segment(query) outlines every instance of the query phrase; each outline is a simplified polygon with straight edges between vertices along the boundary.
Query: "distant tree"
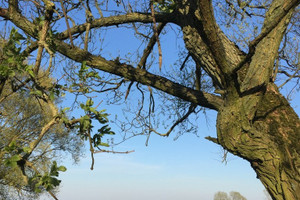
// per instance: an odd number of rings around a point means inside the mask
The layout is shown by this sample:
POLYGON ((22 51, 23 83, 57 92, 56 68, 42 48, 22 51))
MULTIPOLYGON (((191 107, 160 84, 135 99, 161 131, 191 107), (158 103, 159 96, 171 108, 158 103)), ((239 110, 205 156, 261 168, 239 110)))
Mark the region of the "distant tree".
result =
POLYGON ((214 198, 214 200, 230 200, 230 198, 226 192, 222 192, 218 191, 220 192, 215 193, 214 198))
POLYGON ((242 196, 239 192, 232 191, 231 193, 230 191, 230 194, 231 200, 248 200, 246 198, 242 196))
POLYGON ((231 191, 229 196, 226 192, 222 192, 218 191, 220 192, 215 193, 214 198, 214 200, 247 200, 246 198, 242 196, 239 192, 231 191))

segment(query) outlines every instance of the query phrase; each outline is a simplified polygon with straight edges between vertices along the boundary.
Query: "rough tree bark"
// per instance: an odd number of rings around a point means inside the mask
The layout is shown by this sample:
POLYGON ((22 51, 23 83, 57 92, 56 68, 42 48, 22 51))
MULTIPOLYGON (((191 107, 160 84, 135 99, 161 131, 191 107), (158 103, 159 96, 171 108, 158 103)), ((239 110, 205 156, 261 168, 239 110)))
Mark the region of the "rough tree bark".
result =
MULTIPOLYGON (((272 72, 279 47, 295 8, 300 4, 299 0, 273 0, 265 18, 264 25, 261 32, 249 45, 249 53, 244 53, 232 42, 225 35, 218 26, 215 19, 211 0, 179 0, 175 11, 168 14, 156 14, 156 22, 174 23, 180 26, 183 32, 185 45, 195 62, 201 66, 212 79, 216 89, 223 91, 221 96, 191 89, 173 82, 163 77, 152 74, 144 70, 122 63, 106 60, 100 56, 96 56, 80 48, 72 46, 62 41, 68 38, 68 32, 66 31, 51 39, 53 49, 73 60, 79 62, 85 61, 91 67, 148 85, 198 105, 218 111, 217 124, 217 138, 207 138, 220 145, 230 152, 249 161, 260 179, 274 200, 300 200, 300 122, 299 118, 287 101, 280 93, 277 86, 272 82, 272 72)), ((153 21, 150 13, 129 13, 131 14, 96 19, 90 23, 91 29, 101 27, 134 22, 149 23, 153 21)), ((38 38, 36 33, 37 27, 11 6, 9 9, 0 8, 0 16, 12 22, 33 38, 38 38)), ((82 34, 86 29, 87 23, 71 28, 70 33, 75 34, 82 34)), ((10 1, 11 5, 15 5, 17 1, 10 1)))
POLYGON ((181 23, 187 47, 194 59, 202 64, 217 86, 224 90, 224 105, 218 110, 217 125, 218 138, 212 140, 234 154, 248 160, 262 182, 273 198, 277 200, 292 200, 300 199, 300 148, 299 144, 300 138, 300 123, 299 118, 287 101, 280 93, 276 85, 270 81, 276 55, 281 41, 293 13, 293 9, 298 3, 294 1, 273 1, 265 19, 264 26, 261 33, 265 35, 253 43, 247 56, 243 55, 224 35, 218 28, 213 16, 213 11, 210 1, 185 1, 192 5, 188 8, 183 2, 181 23))

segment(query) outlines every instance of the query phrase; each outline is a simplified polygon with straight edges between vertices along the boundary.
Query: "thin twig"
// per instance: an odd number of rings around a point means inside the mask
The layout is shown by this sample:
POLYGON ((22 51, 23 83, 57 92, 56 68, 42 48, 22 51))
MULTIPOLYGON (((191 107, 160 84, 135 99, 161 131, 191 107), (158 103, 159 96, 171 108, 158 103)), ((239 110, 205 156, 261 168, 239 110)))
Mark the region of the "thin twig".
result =
POLYGON ((92 161, 90 169, 93 170, 94 168, 94 151, 91 135, 89 130, 88 132, 88 136, 89 140, 90 148, 91 157, 92 161))
POLYGON ((154 8, 153 1, 150 2, 151 9, 151 13, 153 20, 153 25, 154 35, 155 35, 158 47, 159 55, 159 68, 161 71, 162 63, 162 53, 161 46, 159 38, 158 30, 156 24, 155 13, 154 8))
POLYGON ((152 51, 155 44, 158 40, 157 39, 157 35, 155 34, 160 34, 164 27, 165 27, 166 23, 159 23, 159 24, 156 29, 157 31, 158 32, 154 33, 152 37, 151 37, 147 46, 144 50, 143 55, 140 61, 137 66, 137 68, 143 68, 145 66, 147 59, 152 51))
POLYGON ((100 14, 101 18, 103 18, 103 13, 101 9, 98 4, 98 2, 99 1, 95 0, 95 4, 96 8, 97 9, 99 14, 100 14))
POLYGON ((182 117, 175 122, 167 132, 163 134, 158 132, 155 130, 151 128, 150 127, 150 131, 155 133, 159 135, 159 136, 168 137, 175 127, 181 123, 186 119, 188 118, 190 114, 194 112, 196 107, 198 107, 194 104, 191 104, 187 113, 182 117))
POLYGON ((300 69, 300 63, 294 74, 289 77, 289 79, 288 79, 277 88, 281 88, 282 87, 292 79, 295 77, 296 77, 296 75, 300 69))
POLYGON ((106 153, 121 154, 128 154, 136 151, 134 150, 122 152, 114 151, 104 150, 100 150, 98 151, 94 151, 94 154, 99 153, 106 153))
POLYGON ((67 17, 66 9, 65 8, 62 0, 60 0, 61 5, 64 15, 67 27, 67 29, 69 36, 70 42, 72 47, 74 47, 72 36, 68 20, 68 15, 67 17))
POLYGON ((180 68, 180 71, 182 71, 185 66, 186 63, 191 55, 189 52, 182 64, 180 68))
MULTIPOLYGON (((152 51, 155 44, 157 40, 157 38, 156 34, 152 34, 154 35, 151 37, 147 46, 144 50, 143 55, 140 61, 137 66, 137 68, 144 68, 145 70, 145 67, 147 59, 152 51)), ((160 34, 166 24, 167 23, 160 23, 157 28, 157 33, 160 34)), ((134 81, 130 81, 132 82, 130 83, 125 96, 125 100, 126 100, 128 95, 129 95, 130 89, 134 81)))
POLYGON ((132 81, 131 81, 126 92, 125 99, 126 100, 130 92, 131 86, 132 86, 134 82, 132 81))

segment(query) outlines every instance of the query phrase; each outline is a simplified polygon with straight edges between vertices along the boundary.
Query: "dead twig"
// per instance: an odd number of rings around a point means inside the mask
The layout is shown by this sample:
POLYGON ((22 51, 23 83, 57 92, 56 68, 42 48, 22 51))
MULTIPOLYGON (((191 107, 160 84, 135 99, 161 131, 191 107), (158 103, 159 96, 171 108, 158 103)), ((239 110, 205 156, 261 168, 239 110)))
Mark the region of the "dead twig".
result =
POLYGON ((156 24, 155 13, 154 8, 153 1, 150 2, 151 9, 151 13, 153 20, 153 25, 154 35, 155 35, 158 47, 159 57, 159 68, 161 71, 162 63, 162 53, 161 46, 159 38, 158 30, 156 24))
POLYGON ((68 17, 66 11, 66 9, 65 8, 62 0, 60 0, 61 5, 65 19, 67 27, 67 29, 69 36, 70 42, 72 47, 74 47, 72 36, 69 23, 68 21, 68 17))

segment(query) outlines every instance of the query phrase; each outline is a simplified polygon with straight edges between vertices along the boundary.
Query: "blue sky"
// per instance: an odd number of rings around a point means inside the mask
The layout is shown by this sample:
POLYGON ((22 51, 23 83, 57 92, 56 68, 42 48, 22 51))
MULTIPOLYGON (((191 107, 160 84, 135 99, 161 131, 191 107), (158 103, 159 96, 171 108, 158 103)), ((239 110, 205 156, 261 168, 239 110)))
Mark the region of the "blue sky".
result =
POLYGON ((80 165, 74 166, 69 161, 67 165, 68 171, 60 175, 63 181, 61 191, 58 197, 63 200, 98 199, 110 200, 161 199, 166 200, 171 199, 175 200, 186 199, 192 200, 201 199, 213 199, 214 192, 221 191, 229 192, 232 191, 237 191, 244 195, 249 200, 255 200, 264 199, 263 187, 259 181, 255 178, 255 174, 247 162, 239 158, 233 156, 229 156, 227 165, 221 162, 222 158, 222 153, 220 147, 205 140, 202 136, 207 135, 214 134, 214 128, 207 129, 204 124, 200 138, 193 135, 184 135, 174 142, 171 137, 167 139, 161 138, 153 138, 148 147, 144 147, 144 138, 136 138, 121 146, 125 149, 135 149, 134 153, 124 155, 108 154, 96 154, 95 170, 89 170, 91 161, 88 156, 80 161, 80 165))
POLYGON ((209 120, 211 125, 209 126, 204 123, 199 130, 200 138, 193 135, 185 134, 175 141, 172 139, 175 137, 165 138, 157 136, 152 137, 148 147, 145 146, 145 137, 140 137, 134 138, 120 145, 117 150, 135 150, 135 152, 130 154, 95 154, 95 169, 91 172, 90 167, 91 162, 88 151, 78 165, 72 165, 71 158, 64 163, 68 169, 66 173, 61 173, 60 178, 63 180, 58 197, 62 200, 75 200, 90 199, 113 200, 136 200, 140 199, 147 200, 159 199, 164 200, 178 200, 187 199, 191 200, 208 199, 213 199, 213 195, 218 191, 238 191, 249 200, 263 200, 265 197, 263 192, 264 188, 247 162, 237 157, 229 155, 227 164, 222 163, 222 149, 218 146, 204 139, 206 135, 215 135, 215 127, 213 123, 215 119, 215 113, 208 113, 209 120))

